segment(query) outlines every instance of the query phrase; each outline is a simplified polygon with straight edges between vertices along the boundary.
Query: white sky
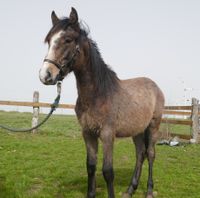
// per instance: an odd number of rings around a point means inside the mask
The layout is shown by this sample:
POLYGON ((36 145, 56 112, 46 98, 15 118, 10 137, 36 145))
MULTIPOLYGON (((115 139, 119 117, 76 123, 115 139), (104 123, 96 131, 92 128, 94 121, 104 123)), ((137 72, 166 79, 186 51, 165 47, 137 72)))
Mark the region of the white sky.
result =
MULTIPOLYGON (((129 0, 120 1, 114 0, 103 0, 99 1, 89 0, 80 1, 76 0, 61 0, 57 1, 49 0, 36 1, 19 0, 15 1, 11 0, 1 0, 0 5, 0 89, 0 100, 8 100, 31 101, 34 89, 40 91, 40 101, 45 102, 52 102, 56 95, 56 87, 43 85, 39 80, 38 74, 44 58, 47 52, 47 47, 43 42, 44 38, 51 27, 50 11, 55 10, 58 16, 68 16, 72 6, 78 11, 79 18, 86 22, 90 29, 90 35, 97 43, 104 59, 113 69, 121 79, 143 76, 149 77, 155 81, 161 88, 165 95, 167 104, 189 104, 185 101, 193 97, 200 98, 200 87, 199 83, 200 71, 200 0, 141 0, 143 1, 129 0)), ((62 98, 61 103, 75 103, 77 95, 74 75, 70 74, 64 81, 63 86, 62 98)), ((0 109, 6 108, 1 106, 0 109)))

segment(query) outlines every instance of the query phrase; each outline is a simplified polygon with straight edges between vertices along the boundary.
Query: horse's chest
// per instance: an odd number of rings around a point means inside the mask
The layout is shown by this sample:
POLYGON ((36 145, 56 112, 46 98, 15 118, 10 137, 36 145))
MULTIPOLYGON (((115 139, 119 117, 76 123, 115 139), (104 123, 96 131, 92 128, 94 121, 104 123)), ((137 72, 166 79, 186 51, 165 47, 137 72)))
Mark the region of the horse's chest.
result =
POLYGON ((79 122, 83 129, 88 130, 86 129, 93 130, 100 130, 105 123, 107 119, 108 115, 108 108, 107 104, 104 103, 100 105, 97 103, 96 105, 92 106, 85 106, 81 103, 77 102, 76 109, 76 111, 79 122))
POLYGON ((85 111, 87 112, 83 112, 80 116, 79 119, 80 125, 81 125, 83 129, 88 130, 86 129, 93 130, 97 130, 101 129, 103 124, 102 121, 101 117, 97 115, 96 116, 94 112, 85 111))

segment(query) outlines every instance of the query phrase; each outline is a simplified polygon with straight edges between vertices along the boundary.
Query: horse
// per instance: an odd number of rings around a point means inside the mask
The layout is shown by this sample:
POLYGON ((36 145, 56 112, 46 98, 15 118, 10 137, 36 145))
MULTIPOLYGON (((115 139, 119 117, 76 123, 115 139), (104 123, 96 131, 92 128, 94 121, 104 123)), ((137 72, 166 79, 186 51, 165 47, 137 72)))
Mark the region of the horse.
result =
POLYGON ((155 157, 155 145, 158 135, 158 131, 161 120, 164 104, 164 96, 157 84, 148 78, 141 77, 125 80, 120 80, 115 73, 104 61, 95 42, 88 36, 88 31, 79 20, 77 11, 72 7, 69 17, 59 18, 53 10, 51 14, 52 26, 44 41, 48 43, 49 49, 39 73, 39 77, 42 83, 46 85, 54 85, 59 81, 63 80, 70 72, 74 73, 76 80, 78 96, 76 103, 75 110, 77 117, 82 129, 82 134, 85 144, 87 152, 86 163, 88 178, 87 198, 94 198, 96 195, 96 183, 95 174, 97 162, 98 142, 101 141, 103 150, 103 163, 102 172, 107 186, 108 198, 115 198, 114 186, 113 183, 114 179, 113 160, 113 147, 115 138, 120 137, 132 137, 135 146, 136 154, 136 162, 131 181, 129 186, 126 191, 122 196, 124 197, 132 197, 138 186, 144 160, 147 158, 149 167, 148 172, 148 176, 146 198, 153 198, 153 164, 155 157))

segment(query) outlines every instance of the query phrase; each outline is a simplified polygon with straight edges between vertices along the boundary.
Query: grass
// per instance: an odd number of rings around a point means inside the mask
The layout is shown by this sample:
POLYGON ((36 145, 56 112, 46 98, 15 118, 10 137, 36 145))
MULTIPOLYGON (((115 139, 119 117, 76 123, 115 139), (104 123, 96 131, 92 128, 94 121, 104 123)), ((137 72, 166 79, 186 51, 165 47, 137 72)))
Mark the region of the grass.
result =
MULTIPOLYGON (((84 142, 81 136, 80 128, 74 116, 67 116, 55 115, 42 127, 37 134, 23 133, 10 133, 0 129, 0 198, 84 198, 86 193, 87 185, 87 178, 85 160, 86 155, 84 142)), ((154 169, 154 178, 155 186, 154 190, 156 197, 165 198, 181 198, 183 197, 200 198, 200 145, 186 145, 181 147, 156 146, 157 154, 154 169)), ((125 191, 132 175, 135 159, 134 148, 131 139, 121 139, 115 141, 114 158, 115 180, 115 190, 117 198, 125 191)), ((30 125, 31 113, 4 112, 0 112, 0 124, 9 124, 17 127, 27 127, 30 125)), ((103 179, 101 171, 102 159, 102 149, 100 144, 97 172, 97 198, 107 198, 105 183, 103 179)), ((146 190, 146 185, 148 169, 147 162, 145 162, 139 187, 135 195, 138 198, 143 198, 146 190)))
POLYGON ((178 135, 179 134, 187 135, 190 136, 191 134, 191 126, 186 125, 172 124, 167 124, 163 123, 160 128, 160 131, 166 132, 168 131, 169 133, 173 133, 178 135))

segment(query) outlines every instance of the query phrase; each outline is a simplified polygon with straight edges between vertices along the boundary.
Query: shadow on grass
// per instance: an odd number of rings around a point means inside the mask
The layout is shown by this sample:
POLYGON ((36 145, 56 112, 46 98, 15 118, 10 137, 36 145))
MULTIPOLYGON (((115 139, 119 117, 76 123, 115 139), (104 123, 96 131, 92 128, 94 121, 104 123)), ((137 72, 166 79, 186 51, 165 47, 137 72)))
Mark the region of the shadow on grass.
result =
MULTIPOLYGON (((58 187, 58 192, 56 197, 59 198, 63 198, 67 196, 83 198, 87 197, 86 196, 87 190, 87 177, 85 174, 84 176, 80 176, 75 178, 73 178, 70 180, 62 179, 58 187)), ((114 182, 116 197, 121 197, 122 193, 124 193, 127 189, 131 179, 133 173, 133 169, 127 168, 116 168, 115 171, 115 180, 114 182)), ((107 191, 105 182, 103 176, 101 172, 97 172, 96 177, 96 181, 97 185, 96 190, 96 197, 98 198, 107 197, 107 191)), ((141 180, 138 189, 136 193, 140 195, 144 196, 147 189, 146 188, 146 178, 144 182, 141 177, 141 180)))
MULTIPOLYGON (((134 168, 116 168, 115 171, 115 185, 116 193, 120 194, 120 195, 126 191, 129 185, 133 174, 134 168)), ((136 194, 140 193, 139 194, 145 195, 147 189, 146 186, 147 178, 146 176, 144 177, 141 176, 136 194)), ((143 172, 146 171, 143 166, 143 172)))

